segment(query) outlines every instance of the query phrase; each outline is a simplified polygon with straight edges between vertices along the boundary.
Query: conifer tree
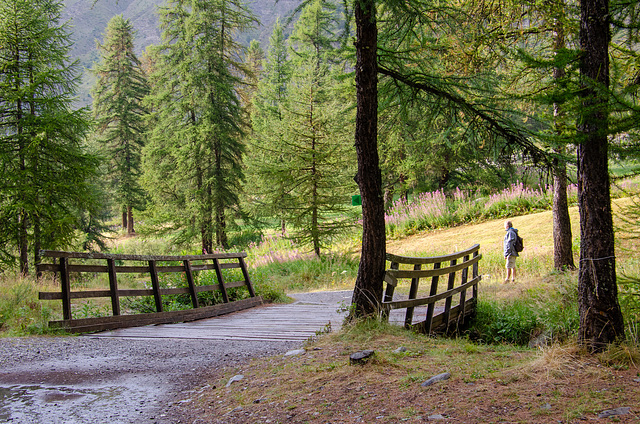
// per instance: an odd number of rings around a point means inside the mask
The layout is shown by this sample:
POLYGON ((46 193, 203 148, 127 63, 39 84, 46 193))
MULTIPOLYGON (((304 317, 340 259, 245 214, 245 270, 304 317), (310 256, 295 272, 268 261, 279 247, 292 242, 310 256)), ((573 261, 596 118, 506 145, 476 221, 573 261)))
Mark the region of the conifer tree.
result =
POLYGON ((257 40, 252 40, 247 49, 244 60, 247 73, 245 80, 239 91, 244 111, 249 116, 252 114, 253 100, 258 89, 258 85, 262 72, 262 65, 266 55, 257 40))
POLYGON ((251 117, 252 125, 252 134, 250 138, 247 158, 248 176, 247 186, 252 188, 245 191, 250 197, 250 205, 253 215, 260 220, 267 218, 275 217, 279 219, 281 231, 284 235, 286 228, 286 221, 282 210, 280 206, 288 197, 282 182, 283 175, 277 179, 278 169, 282 167, 282 163, 289 160, 290 155, 282 153, 276 154, 279 150, 277 146, 283 145, 284 127, 282 111, 287 100, 287 92, 292 74, 292 65, 287 53, 287 46, 282 25, 276 20, 270 39, 270 43, 264 63, 262 75, 257 86, 257 91, 252 101, 251 117))
POLYGON ((91 211, 93 200, 90 179, 97 167, 96 159, 85 151, 83 140, 89 125, 84 110, 73 110, 71 106, 77 82, 75 67, 67 61, 70 45, 68 28, 60 22, 61 2, 54 0, 1 0, 0 5, 0 192, 0 260, 6 263, 19 262, 20 272, 27 273, 29 269, 28 248, 32 246, 36 262, 41 248, 51 249, 66 246, 75 238, 74 228, 79 227, 79 211, 91 211))
POLYGON ((103 147, 105 156, 109 162, 107 173, 117 203, 121 205, 123 216, 123 226, 129 235, 135 234, 132 208, 142 209, 145 201, 145 194, 139 182, 141 171, 141 151, 144 144, 144 117, 146 110, 142 103, 143 98, 149 93, 148 84, 140 62, 135 53, 133 41, 134 33, 132 24, 120 15, 116 15, 109 22, 106 29, 103 44, 99 45, 100 61, 94 70, 97 80, 93 90, 93 111, 97 126, 98 138, 103 147))
POLYGON ((303 9, 290 40, 295 73, 285 85, 282 80, 270 85, 273 101, 281 95, 277 88, 287 87, 287 99, 277 105, 270 116, 268 110, 269 104, 263 105, 272 128, 277 128, 275 133, 264 125, 254 128, 257 140, 264 135, 269 150, 265 152, 262 174, 271 186, 266 196, 280 211, 279 215, 291 224, 291 235, 304 242, 309 242, 318 257, 329 237, 352 222, 348 217, 338 218, 347 211, 348 194, 353 191, 353 159, 349 141, 350 136, 347 105, 339 101, 336 73, 339 69, 332 65, 338 56, 334 46, 336 39, 334 32, 336 27, 335 7, 329 3, 316 0, 303 9))
POLYGON ((204 1, 200 0, 176 0, 161 9, 161 23, 165 42, 152 81, 153 93, 149 100, 153 113, 150 121, 153 126, 146 155, 145 167, 147 185, 153 196, 158 216, 171 221, 180 241, 187 241, 196 236, 200 238, 203 252, 212 252, 214 244, 224 248, 228 247, 227 228, 231 211, 238 212, 240 186, 244 176, 242 167, 244 122, 238 89, 246 70, 240 60, 243 48, 235 41, 235 34, 252 26, 256 20, 243 3, 235 0, 204 1))
POLYGON ((580 323, 579 342, 591 351, 603 351, 608 344, 624 337, 624 322, 617 295, 615 249, 608 166, 609 101, 610 92, 609 45, 611 38, 611 18, 608 0, 583 0, 581 4, 580 25, 580 43, 583 53, 580 59, 581 93, 582 107, 578 113, 578 129, 580 136, 578 148, 578 195, 581 239, 579 277, 578 283, 580 323))

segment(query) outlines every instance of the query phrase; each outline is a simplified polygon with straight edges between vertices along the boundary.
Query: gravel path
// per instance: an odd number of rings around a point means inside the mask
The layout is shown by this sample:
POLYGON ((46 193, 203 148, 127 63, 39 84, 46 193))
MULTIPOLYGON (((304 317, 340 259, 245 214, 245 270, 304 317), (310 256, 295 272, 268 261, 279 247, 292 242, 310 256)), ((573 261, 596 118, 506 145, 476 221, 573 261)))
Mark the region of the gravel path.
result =
MULTIPOLYGON (((150 423, 167 424, 176 422, 170 416, 171 402, 184 397, 185 392, 192 390, 212 371, 227 366, 233 366, 254 357, 277 355, 302 346, 300 342, 282 341, 255 341, 102 338, 89 336, 70 337, 0 338, 0 422, 19 423, 83 424, 100 423, 150 423)), ((349 296, 344 292, 320 292, 291 295, 300 302, 338 304, 349 296)))

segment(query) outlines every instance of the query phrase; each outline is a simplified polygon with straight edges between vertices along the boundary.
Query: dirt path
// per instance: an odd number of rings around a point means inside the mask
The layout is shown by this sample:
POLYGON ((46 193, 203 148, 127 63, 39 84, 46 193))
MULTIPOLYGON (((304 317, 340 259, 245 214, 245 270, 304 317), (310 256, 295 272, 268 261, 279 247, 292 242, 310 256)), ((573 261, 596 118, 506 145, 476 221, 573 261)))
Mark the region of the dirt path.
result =
MULTIPOLYGON (((19 339, 0 339, 0 422, 19 423, 83 424, 100 423, 152 423, 165 424, 177 422, 170 416, 172 402, 189 400, 189 391, 198 386, 210 370, 233 365, 251 358, 283 354, 302 345, 301 339, 235 338, 232 331, 227 338, 187 338, 176 335, 164 337, 129 337, 125 331, 106 337, 102 335, 71 337, 38 337, 19 339)), ((315 305, 314 315, 324 314, 335 323, 336 309, 349 295, 345 292, 322 293, 294 295, 300 308, 315 305)), ((284 328, 299 320, 294 313, 287 313, 280 325, 284 328)), ((324 323, 316 330, 323 331, 324 323)), ((221 317, 210 320, 225 320, 221 317)), ((322 322, 322 316, 315 316, 322 322)))

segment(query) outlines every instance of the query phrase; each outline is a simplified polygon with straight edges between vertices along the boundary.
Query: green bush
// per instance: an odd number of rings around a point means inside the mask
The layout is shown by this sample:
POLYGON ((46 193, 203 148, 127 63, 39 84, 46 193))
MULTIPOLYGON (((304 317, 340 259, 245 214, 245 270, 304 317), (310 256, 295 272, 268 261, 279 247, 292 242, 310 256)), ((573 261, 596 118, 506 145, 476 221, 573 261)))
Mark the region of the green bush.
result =
POLYGON ((476 316, 469 330, 469 336, 472 340, 490 344, 509 343, 519 345, 527 345, 532 335, 539 331, 541 325, 537 314, 529 304, 519 299, 504 303, 493 301, 478 301, 476 316))
POLYGON ((533 337, 544 334, 548 342, 562 341, 576 333, 579 326, 577 282, 577 273, 566 272, 553 275, 552 281, 536 289, 532 289, 518 298, 506 301, 500 301, 479 299, 477 313, 468 330, 469 337, 474 340, 485 343, 509 343, 519 345, 527 345, 533 337))

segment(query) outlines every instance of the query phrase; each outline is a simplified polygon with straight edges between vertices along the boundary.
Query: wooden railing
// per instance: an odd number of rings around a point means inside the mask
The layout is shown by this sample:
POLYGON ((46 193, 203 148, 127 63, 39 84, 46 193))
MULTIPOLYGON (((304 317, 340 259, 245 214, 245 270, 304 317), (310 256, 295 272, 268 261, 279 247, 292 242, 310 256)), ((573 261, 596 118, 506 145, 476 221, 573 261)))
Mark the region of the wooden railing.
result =
POLYGON ((478 296, 478 287, 481 277, 478 273, 478 263, 482 257, 479 253, 480 246, 476 244, 467 250, 443 256, 431 257, 405 257, 387 253, 387 260, 391 263, 385 274, 385 280, 387 284, 382 303, 382 314, 387 321, 391 310, 406 308, 404 326, 427 334, 436 333, 449 333, 458 329, 475 310, 478 296), (411 279, 407 300, 393 300, 394 292, 401 279, 411 279), (427 305, 425 320, 417 323, 413 323, 413 318, 415 307, 427 305), (427 296, 418 297, 420 280, 430 278, 431 282, 427 296), (441 276, 447 276, 446 290, 438 292, 441 276), (414 265, 412 270, 400 269, 402 265, 414 265), (436 302, 444 300, 444 306, 436 307, 436 302), (460 300, 454 305, 454 296, 460 300), (428 265, 434 265, 429 269, 422 269, 428 265), (466 297, 470 289, 471 297, 466 297), (469 277, 469 267, 472 271, 469 277))
POLYGON ((50 321, 50 326, 63 328, 72 332, 87 332, 143 325, 187 321, 220 315, 262 304, 262 298, 256 295, 250 280, 245 261, 246 252, 183 256, 158 256, 42 251, 41 258, 53 258, 53 264, 42 263, 37 265, 37 272, 55 272, 59 278, 61 288, 60 292, 39 292, 39 300, 62 300, 63 321, 50 321), (71 299, 104 298, 110 298, 112 317, 103 317, 74 319, 72 316, 71 299), (71 291, 71 273, 108 273, 109 288, 102 290, 71 291), (156 313, 121 315, 120 298, 129 296, 153 296, 156 313), (119 289, 117 276, 124 273, 149 274, 151 289, 119 289), (163 311, 162 295, 189 294, 193 309, 174 311, 163 311), (183 273, 188 286, 175 288, 160 288, 160 273, 183 273), (206 291, 219 291, 224 303, 215 305, 201 307, 197 294, 206 291), (196 285, 194 274, 203 271, 215 271, 217 284, 204 286, 196 285), (246 286, 250 298, 230 302, 227 289, 246 286), (240 268, 243 277, 241 281, 224 281, 222 269, 240 268), (86 264, 87 260, 97 260, 98 264, 86 264), (123 265, 128 262, 138 262, 131 265, 123 265), (72 260, 85 263, 71 263, 72 260))

